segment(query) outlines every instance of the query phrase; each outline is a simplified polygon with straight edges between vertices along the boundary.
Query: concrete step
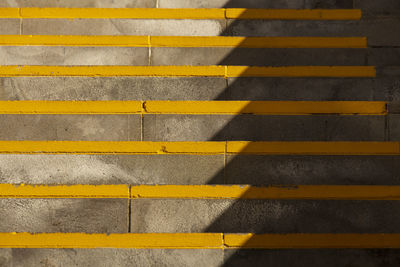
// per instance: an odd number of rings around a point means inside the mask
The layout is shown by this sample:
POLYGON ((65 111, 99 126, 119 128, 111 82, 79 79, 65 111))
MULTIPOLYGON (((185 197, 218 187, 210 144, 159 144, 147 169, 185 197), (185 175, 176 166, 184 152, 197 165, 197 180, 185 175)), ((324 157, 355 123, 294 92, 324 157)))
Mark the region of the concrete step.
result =
POLYGON ((258 77, 246 78, 242 77, 225 79, 216 77, 6 77, 0 78, 0 99, 5 100, 277 100, 304 100, 325 101, 336 100, 343 101, 347 100, 372 101, 400 101, 400 84, 396 76, 373 78, 348 78, 344 79, 330 78, 262 78, 258 77))

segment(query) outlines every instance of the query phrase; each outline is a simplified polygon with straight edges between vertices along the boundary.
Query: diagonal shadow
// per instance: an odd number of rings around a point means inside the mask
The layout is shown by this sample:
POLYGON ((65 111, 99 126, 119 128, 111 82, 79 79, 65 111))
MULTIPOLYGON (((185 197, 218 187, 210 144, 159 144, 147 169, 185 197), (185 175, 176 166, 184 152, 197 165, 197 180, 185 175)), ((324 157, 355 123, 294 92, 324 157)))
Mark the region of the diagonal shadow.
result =
MULTIPOLYGON (((319 184, 324 185, 396 184, 398 179, 393 176, 395 169, 393 165, 396 159, 392 157, 356 156, 228 156, 225 168, 209 180, 207 184, 219 184, 223 176, 226 184, 279 185, 319 184), (378 170, 371 170, 372 166, 379 166, 378 170), (387 168, 386 174, 381 171, 387 168)), ((373 204, 354 201, 276 201, 238 200, 231 203, 230 207, 205 229, 205 232, 242 233, 352 233, 366 233, 375 231, 368 228, 361 228, 347 219, 339 216, 340 210, 349 206, 356 211, 360 205, 364 207, 373 204), (332 207, 325 210, 315 206, 332 207), (249 218, 256 221, 249 224, 249 218), (299 212, 290 212, 292 208, 299 212)), ((289 117, 291 122, 302 117, 278 116, 270 116, 269 127, 263 127, 260 117, 252 115, 237 115, 209 141, 228 141, 233 140, 250 141, 385 141, 384 127, 377 129, 381 134, 382 140, 376 134, 361 138, 357 129, 368 129, 371 122, 367 119, 351 120, 351 128, 357 133, 343 133, 339 123, 329 123, 338 119, 336 115, 310 115, 311 125, 318 124, 308 132, 301 123, 287 129, 289 117), (325 122, 325 129, 320 133, 312 133, 320 127, 324 127, 321 121, 325 122)), ((351 91, 357 84, 365 82, 357 79, 303 78, 239 78, 229 79, 227 88, 214 100, 375 100, 373 96, 365 96, 351 91)), ((399 251, 388 249, 363 249, 253 250, 239 250, 225 251, 224 266, 245 266, 249 263, 256 266, 305 266, 313 264, 319 266, 393 266, 400 263, 399 251)), ((276 66, 296 65, 368 65, 367 49, 257 49, 235 48, 218 64, 223 65, 276 66), (358 64, 351 61, 355 57, 365 58, 364 64, 358 64)), ((326 6, 320 1, 315 1, 315 8, 352 8, 347 1, 332 1, 334 6, 326 6)), ((238 1, 232 0, 224 7, 243 7, 238 1)), ((232 35, 233 22, 221 35, 232 35)), ((254 8, 259 7, 250 1, 249 5, 254 8)), ((374 217, 380 214, 368 214, 374 217)))

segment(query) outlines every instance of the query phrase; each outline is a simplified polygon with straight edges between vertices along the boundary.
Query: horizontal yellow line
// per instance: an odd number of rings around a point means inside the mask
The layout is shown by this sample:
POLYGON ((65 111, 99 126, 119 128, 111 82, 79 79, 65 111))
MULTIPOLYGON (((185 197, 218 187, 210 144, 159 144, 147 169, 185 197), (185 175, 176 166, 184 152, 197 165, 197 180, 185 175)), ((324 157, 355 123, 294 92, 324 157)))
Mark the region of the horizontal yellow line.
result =
POLYGON ((383 102, 351 101, 145 101, 144 105, 146 113, 167 114, 261 114, 295 115, 306 114, 368 114, 383 115, 387 113, 387 103, 383 102))
POLYGON ((27 77, 32 76, 36 77, 43 76, 87 76, 91 77, 132 76, 180 77, 181 76, 188 77, 202 76, 211 77, 306 77, 376 77, 376 69, 372 66, 299 66, 287 67, 260 67, 238 66, 0 66, 0 77, 27 77))
POLYGON ((249 142, 238 141, 234 142, 227 142, 227 154, 249 154, 270 155, 289 154, 293 155, 297 154, 306 155, 383 155, 400 154, 399 142, 249 142))
POLYGON ((277 115, 296 115, 319 114, 340 114, 347 115, 351 114, 366 115, 383 115, 387 114, 387 103, 375 101, 142 101, 36 101, 0 101, 0 114, 212 114, 216 115, 221 114, 245 114, 266 115, 270 114, 277 115))
POLYGON ((29 35, 0 35, 0 45, 17 46, 76 46, 106 46, 129 47, 225 47, 256 48, 367 48, 367 38, 363 37, 235 37, 213 36, 191 37, 193 36, 81 36, 29 35))
POLYGON ((332 200, 400 200, 400 186, 382 186, 324 185, 277 186, 260 187, 245 185, 134 185, 130 187, 127 185, 26 185, 0 184, 0 198, 122 198, 127 199, 131 198, 136 199, 146 198, 155 199, 166 199, 170 198, 175 199, 309 199, 332 200))
POLYGON ((180 249, 233 249, 237 248, 248 249, 256 248, 261 249, 310 249, 314 248, 318 249, 329 248, 400 248, 400 234, 234 234, 212 233, 150 233, 136 234, 132 233, 118 234, 96 234, 74 233, 0 233, 0 248, 115 248, 180 249))
POLYGON ((156 186, 148 185, 131 186, 131 198, 162 198, 195 199, 297 199, 352 200, 400 200, 400 186, 338 186, 312 185, 290 186, 278 186, 258 187, 246 185, 231 185, 227 186, 223 185, 158 185, 156 186))
POLYGON ((252 248, 273 249, 308 249, 315 248, 319 249, 328 248, 400 248, 400 234, 241 234, 224 234, 224 243, 227 248, 239 248, 248 249, 252 248))
POLYGON ((0 198, 130 198, 129 186, 125 185, 49 185, 24 185, 0 184, 0 198))
POLYGON ((399 142, 245 142, 241 141, 215 142, 211 141, 207 142, 162 142, 128 141, 0 141, 0 154, 198 154, 202 155, 219 154, 244 154, 267 155, 278 155, 283 154, 290 155, 294 154, 305 155, 396 155, 400 154, 399 142))
POLYGON ((96 19, 268 19, 291 20, 359 20, 362 15, 361 10, 355 9, 337 9, 330 10, 318 9, 310 10, 302 9, 298 10, 294 9, 270 9, 216 8, 207 9, 203 8, 187 9, 139 8, 0 8, 0 18, 43 18, 72 19, 77 18, 96 19))
POLYGON ((191 234, 179 233, 172 234, 164 233, 128 234, 96 234, 74 233, 50 233, 42 234, 20 233, 0 233, 0 247, 3 248, 143 248, 190 249, 223 249, 222 234, 218 233, 189 233, 191 234))

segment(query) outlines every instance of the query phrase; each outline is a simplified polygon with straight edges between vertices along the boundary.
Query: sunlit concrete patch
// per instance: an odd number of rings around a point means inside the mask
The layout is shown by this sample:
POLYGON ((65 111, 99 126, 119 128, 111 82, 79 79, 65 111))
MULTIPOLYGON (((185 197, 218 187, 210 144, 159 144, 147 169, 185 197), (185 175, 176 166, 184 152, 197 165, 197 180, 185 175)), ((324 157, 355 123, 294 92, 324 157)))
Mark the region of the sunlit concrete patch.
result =
POLYGON ((0 232, 70 232, 103 233, 123 233, 128 231, 127 227, 128 221, 126 210, 128 209, 128 201, 123 199, 118 200, 114 199, 23 199, 0 199, 0 210, 4 217, 0 223, 0 232))
POLYGON ((211 100, 215 98, 226 89, 227 85, 226 80, 221 77, 139 77, 33 77, 19 77, 17 78, 0 78, 0 97, 4 100, 108 100, 211 100), (170 90, 174 88, 177 90, 170 90))
POLYGON ((31 266, 43 264, 54 265, 71 266, 75 265, 80 266, 115 266, 128 267, 133 265, 142 266, 176 266, 180 267, 193 266, 204 266, 217 267, 223 265, 223 256, 224 252, 221 250, 193 250, 155 249, 151 250, 141 249, 33 249, 0 249, 0 254, 3 254, 4 262, 20 266, 31 266))
POLYGON ((146 20, 124 19, 76 19, 72 20, 60 19, 23 19, 23 34, 41 35, 39 34, 49 35, 149 35, 158 36, 162 35, 171 36, 218 36, 225 30, 225 22, 222 20, 163 20, 161 24, 159 20, 150 19, 146 20))
POLYGON ((0 115, 0 121, 3 126, 0 130, 0 138, 3 140, 99 140, 119 141, 136 140, 140 140, 141 136, 140 131, 140 115, 0 115))
POLYGON ((224 155, 210 156, 167 155, 92 155, 0 155, 0 183, 50 184, 164 184, 206 184, 210 177, 214 177, 215 183, 223 184, 223 174, 219 172, 223 169, 224 163, 224 155), (191 169, 186 167, 191 165, 191 169))

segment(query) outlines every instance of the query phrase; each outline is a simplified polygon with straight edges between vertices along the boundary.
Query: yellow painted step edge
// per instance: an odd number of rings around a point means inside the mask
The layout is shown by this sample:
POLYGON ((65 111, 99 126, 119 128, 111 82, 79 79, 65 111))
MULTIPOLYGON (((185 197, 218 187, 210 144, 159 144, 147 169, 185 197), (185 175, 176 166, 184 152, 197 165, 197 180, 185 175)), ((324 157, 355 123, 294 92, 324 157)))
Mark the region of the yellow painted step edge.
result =
POLYGON ((144 248, 187 249, 223 249, 223 234, 219 233, 176 233, 172 234, 166 233, 126 234, 97 234, 75 233, 40 233, 36 234, 26 233, 0 233, 0 247, 3 248, 140 248, 144 248))
POLYGON ((305 249, 318 248, 316 249, 329 248, 400 248, 400 234, 353 234, 348 234, 224 234, 224 245, 228 248, 236 248, 249 249, 253 248, 266 249, 305 249))
POLYGON ((284 115, 334 114, 349 115, 386 115, 388 111, 388 103, 376 101, 142 101, 36 101, 0 101, 0 114, 198 114, 210 114, 214 115, 227 114, 284 115))
POLYGON ((400 234, 286 234, 234 234, 212 233, 148 233, 136 234, 132 233, 116 234, 96 234, 74 233, 0 233, 0 248, 105 248, 174 249, 234 249, 238 248, 245 249, 310 249, 314 248, 318 249, 327 248, 400 248, 400 234))
POLYGON ((241 141, 215 142, 211 141, 205 142, 158 142, 136 141, 0 141, 0 154, 154 154, 183 154, 204 155, 233 154, 276 155, 399 155, 400 151, 399 142, 247 142, 241 141))
POLYGON ((234 37, 212 36, 190 37, 192 36, 95 36, 37 35, 0 35, 0 45, 9 46, 88 46, 105 46, 128 47, 229 47, 252 48, 367 48, 367 38, 363 37, 234 37))
POLYGON ((125 185, 28 185, 0 184, 0 198, 97 198, 150 199, 309 199, 332 200, 400 200, 400 186, 377 186, 329 185, 309 185, 287 186, 275 186, 259 187, 247 185, 135 185, 131 186, 125 185))
POLYGON ((208 77, 289 77, 361 77, 376 77, 376 69, 372 66, 299 66, 277 67, 261 67, 239 66, 37 66, 33 65, 17 66, 3 66, 0 66, 0 77, 36 77, 47 76, 51 77, 62 76, 106 77, 126 76, 175 77, 197 77, 201 76, 208 77))
POLYGON ((362 11, 358 9, 263 9, 223 8, 209 8, 211 9, 199 8, 194 9, 186 8, 181 9, 147 8, 0 8, 0 18, 44 18, 67 19, 81 18, 90 19, 244 19, 299 20, 357 20, 361 19, 362 11))

